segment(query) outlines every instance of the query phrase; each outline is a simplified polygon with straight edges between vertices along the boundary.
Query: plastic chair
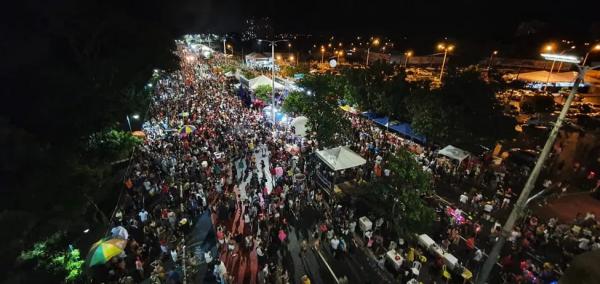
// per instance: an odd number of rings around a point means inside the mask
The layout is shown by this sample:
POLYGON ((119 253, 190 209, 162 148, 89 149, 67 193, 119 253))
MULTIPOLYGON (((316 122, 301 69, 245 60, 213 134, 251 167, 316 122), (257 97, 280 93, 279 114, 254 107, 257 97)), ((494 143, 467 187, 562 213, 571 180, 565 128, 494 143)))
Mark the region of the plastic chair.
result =
POLYGON ((414 261, 412 266, 411 269, 412 273, 416 276, 419 276, 420 270, 422 266, 422 264, 420 262, 416 261, 414 261))

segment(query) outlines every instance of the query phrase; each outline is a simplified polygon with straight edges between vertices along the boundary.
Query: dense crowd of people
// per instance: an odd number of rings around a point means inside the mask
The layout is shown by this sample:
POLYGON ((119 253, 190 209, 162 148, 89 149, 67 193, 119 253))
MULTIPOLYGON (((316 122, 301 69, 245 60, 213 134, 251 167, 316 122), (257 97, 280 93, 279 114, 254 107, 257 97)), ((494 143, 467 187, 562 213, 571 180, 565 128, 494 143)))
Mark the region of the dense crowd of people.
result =
MULTIPOLYGON (((287 247, 292 227, 300 228, 303 214, 311 210, 318 212, 307 228, 299 229, 300 256, 309 253, 310 247, 327 249, 337 259, 359 248, 371 251, 380 261, 380 267, 385 268, 384 254, 394 249, 407 260, 396 274, 403 282, 419 277, 411 272, 416 262, 427 263, 428 253, 407 240, 390 238, 386 233, 387 216, 369 216, 375 227, 358 235, 357 222, 359 217, 352 205, 326 196, 316 185, 314 161, 310 157, 316 148, 316 142, 294 135, 294 129, 281 125, 272 125, 262 112, 233 95, 227 78, 215 70, 226 59, 218 57, 210 60, 195 58, 182 61, 181 71, 162 75, 155 86, 155 96, 144 128, 145 138, 132 160, 130 175, 125 184, 125 193, 112 219, 113 235, 123 237, 121 228, 125 229, 128 243, 124 253, 111 259, 96 275, 99 282, 116 283, 134 283, 150 278, 153 283, 180 283, 184 277, 194 277, 202 263, 208 266, 208 275, 220 283, 292 283, 292 277, 300 278, 303 283, 310 283, 310 276, 290 275, 281 261, 289 251, 287 247), (186 250, 185 239, 203 216, 208 216, 214 226, 217 250, 186 250)), ((438 209, 437 230, 432 234, 441 247, 459 257, 465 266, 476 272, 485 259, 484 252, 494 243, 501 231, 494 217, 497 212, 510 206, 516 196, 511 189, 508 175, 489 170, 485 163, 470 163, 459 168, 438 156, 435 148, 424 147, 376 126, 369 120, 357 115, 347 114, 353 130, 347 144, 368 162, 350 174, 353 180, 366 181, 390 175, 385 163, 386 156, 401 148, 413 152, 425 171, 432 173, 435 183, 453 185, 468 182, 492 189, 493 193, 478 189, 460 194, 457 204, 447 205, 435 200, 431 204, 438 209)), ((600 247, 598 224, 594 215, 579 216, 573 225, 560 224, 554 219, 543 221, 532 215, 528 216, 515 228, 500 262, 506 277, 522 283, 536 283, 553 279, 564 267, 574 254, 600 247), (539 262, 537 252, 551 247, 563 250, 558 260, 539 262)), ((439 271, 446 271, 445 265, 437 258, 428 262, 439 271)))

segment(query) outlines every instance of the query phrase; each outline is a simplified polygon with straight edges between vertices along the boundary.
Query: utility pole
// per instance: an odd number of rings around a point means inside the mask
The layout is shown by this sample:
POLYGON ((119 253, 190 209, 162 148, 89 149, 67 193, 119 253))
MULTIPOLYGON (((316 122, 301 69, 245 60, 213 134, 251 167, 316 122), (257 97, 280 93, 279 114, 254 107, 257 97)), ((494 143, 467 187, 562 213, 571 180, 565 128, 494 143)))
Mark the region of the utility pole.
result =
POLYGON ((443 60, 442 64, 439 78, 440 82, 442 81, 444 69, 447 56, 447 51, 449 50, 445 49, 444 54, 443 60))
POLYGON ((275 42, 274 40, 271 44, 272 50, 272 79, 271 77, 272 83, 272 106, 271 104, 272 118, 273 127, 274 129, 276 124, 275 113, 275 81, 274 83, 275 77, 275 56, 274 52, 275 42))
POLYGON ((272 65, 272 79, 272 94, 271 92, 272 98, 272 103, 271 107, 272 119, 273 127, 275 127, 275 121, 276 123, 275 116, 275 65, 275 47, 276 43, 281 42, 288 42, 288 40, 287 39, 277 40, 268 40, 258 39, 259 43, 263 41, 269 42, 271 45, 272 57, 271 55, 272 65))
MULTIPOLYGON (((577 92, 579 86, 583 81, 585 74, 589 68, 577 65, 579 71, 569 95, 552 130, 536 163, 515 205, 508 218, 496 243, 487 258, 482 269, 480 276, 477 281, 478 284, 485 284, 494 266, 507 238, 511 235, 514 225, 518 219, 522 216, 528 202, 530 193, 534 189, 535 184, 545 162, 549 155, 564 119, 577 92)), ((553 66, 555 61, 553 59, 553 66)))

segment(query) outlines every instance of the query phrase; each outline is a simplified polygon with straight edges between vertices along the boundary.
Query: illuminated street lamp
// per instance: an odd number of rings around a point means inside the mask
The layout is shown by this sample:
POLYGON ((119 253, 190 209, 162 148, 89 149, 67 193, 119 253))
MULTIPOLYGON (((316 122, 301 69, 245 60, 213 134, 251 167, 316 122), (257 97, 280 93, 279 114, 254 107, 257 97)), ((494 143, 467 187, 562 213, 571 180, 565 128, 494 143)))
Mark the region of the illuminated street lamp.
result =
POLYGON ((272 64, 272 79, 271 77, 272 83, 272 93, 271 91, 272 99, 272 103, 271 108, 272 118, 273 128, 274 128, 276 124, 275 115, 275 47, 277 43, 282 42, 288 42, 289 44, 289 40, 285 39, 279 40, 266 40, 258 39, 259 44, 263 41, 270 43, 270 44, 272 48, 272 58, 271 56, 272 64))
MULTIPOLYGON (((551 75, 554 70, 555 63, 559 60, 553 60, 552 63, 550 70, 548 74, 546 82, 544 86, 543 90, 546 91, 551 75)), ((547 46, 546 44, 545 50, 548 52, 544 54, 550 54, 550 52, 554 51, 554 45, 552 44, 548 44, 547 46)), ((558 61, 560 62, 559 67, 559 71, 557 72, 560 72, 560 68, 562 67, 562 63, 565 61, 558 61)), ((559 53, 560 55, 564 54, 567 50, 564 50, 559 53)), ((575 46, 571 46, 571 50, 575 50, 575 46)), ((579 62, 580 61, 576 62, 579 63, 579 62)))
POLYGON ((483 284, 487 281, 507 238, 511 235, 514 225, 519 218, 523 216, 524 211, 530 201, 536 198, 537 194, 530 198, 529 195, 534 188, 538 177, 544 164, 552 149, 556 138, 568 111, 580 85, 584 81, 585 73, 589 70, 600 68, 600 66, 588 67, 581 65, 577 65, 580 61, 579 57, 568 55, 549 53, 540 54, 544 59, 549 60, 575 64, 578 69, 578 72, 568 97, 565 102, 560 113, 538 158, 533 169, 526 182, 522 191, 502 229, 502 231, 489 254, 478 278, 476 283, 483 284))
POLYGON ((324 56, 325 48, 323 47, 322 46, 320 50, 322 55, 321 58, 321 62, 322 64, 324 60, 324 56))
POLYGON ((494 56, 498 54, 498 52, 499 51, 495 50, 491 53, 488 63, 487 71, 489 74, 489 70, 490 70, 493 59, 494 56))
POLYGON ((407 64, 410 57, 412 57, 413 53, 412 51, 408 51, 404 53, 405 57, 405 62, 404 67, 407 68, 407 64))
POLYGON ((371 46, 378 46, 380 42, 379 39, 375 38, 371 43, 368 48, 367 51, 366 64, 364 65, 368 66, 369 65, 369 61, 370 51, 371 46))
POLYGON ((439 49, 437 50, 442 50, 444 51, 444 55, 442 64, 439 78, 440 82, 442 81, 445 64, 447 57, 448 52, 453 50, 454 48, 454 46, 452 45, 438 44, 437 48, 439 49))
POLYGON ((340 56, 343 56, 344 52, 343 54, 343 50, 338 50, 340 51, 336 51, 335 53, 337 56, 337 61, 340 62, 340 56))
POLYGON ((130 120, 130 116, 128 115, 127 114, 126 118, 130 132, 132 132, 131 121, 131 119, 138 120, 140 118, 139 114, 133 114, 130 120))
POLYGON ((590 52, 593 52, 600 51, 600 43, 595 45, 590 49, 588 50, 586 54, 582 63, 582 64, 584 67, 586 63, 590 52))

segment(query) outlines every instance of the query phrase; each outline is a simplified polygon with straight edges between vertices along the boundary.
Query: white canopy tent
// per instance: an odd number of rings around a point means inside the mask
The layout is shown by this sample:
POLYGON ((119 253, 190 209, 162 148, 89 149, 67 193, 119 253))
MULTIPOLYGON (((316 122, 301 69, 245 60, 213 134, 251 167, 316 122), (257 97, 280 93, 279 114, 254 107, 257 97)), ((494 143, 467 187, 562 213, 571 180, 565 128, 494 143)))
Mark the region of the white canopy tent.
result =
POLYGON ((301 137, 305 137, 307 130, 307 126, 306 126, 308 119, 307 117, 303 116, 298 116, 291 121, 289 125, 290 125, 291 128, 293 126, 295 130, 295 134, 301 136, 301 137))
POLYGON ((460 163, 465 159, 470 156, 470 153, 459 148, 455 147, 451 145, 449 145, 444 148, 437 153, 440 155, 442 155, 452 159, 456 160, 460 163))
MULTIPOLYGON (((249 80, 249 85, 250 89, 254 90, 259 87, 257 86, 263 85, 274 86, 271 84, 273 84, 272 80, 268 77, 264 75, 259 76, 249 80)), ((275 82, 275 89, 283 89, 286 87, 281 84, 277 82, 275 82)))
POLYGON ((339 147, 322 150, 316 152, 317 157, 325 163, 329 167, 333 170, 336 171, 357 167, 365 164, 366 160, 356 153, 344 146, 339 146, 339 147))

